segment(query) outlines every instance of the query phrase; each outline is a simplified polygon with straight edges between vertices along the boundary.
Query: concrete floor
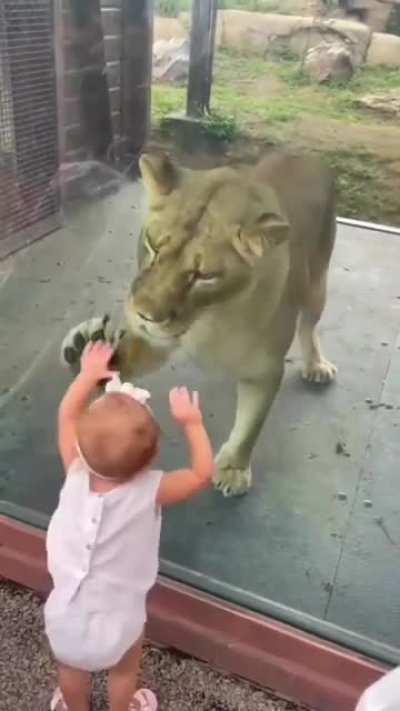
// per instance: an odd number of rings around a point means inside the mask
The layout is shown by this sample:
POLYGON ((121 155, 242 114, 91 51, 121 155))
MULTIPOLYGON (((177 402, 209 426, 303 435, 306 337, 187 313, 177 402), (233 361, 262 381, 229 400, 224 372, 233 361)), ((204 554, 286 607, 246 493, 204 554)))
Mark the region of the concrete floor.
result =
MULTIPOLYGON (((400 658, 400 567, 397 562, 400 543, 400 516, 397 498, 400 451, 400 319, 400 238, 341 226, 333 263, 329 300, 322 328, 326 354, 340 366, 337 385, 322 391, 309 390, 301 383, 296 349, 291 353, 283 386, 258 445, 254 462, 255 482, 253 491, 244 499, 224 501, 216 492, 205 493, 196 503, 175 509, 166 516, 162 542, 163 570, 171 576, 373 654, 394 662, 400 658)), ((85 317, 106 311, 119 315, 125 289, 135 268, 135 243, 140 222, 141 188, 130 185, 114 196, 67 216, 66 227, 0 265, 0 380, 1 384, 0 473, 0 510, 43 527, 57 500, 60 472, 54 445, 55 411, 69 377, 58 366, 58 346, 67 329, 85 317)), ((207 421, 216 445, 220 445, 229 429, 234 408, 234 388, 219 375, 198 371, 193 363, 177 361, 146 380, 154 395, 154 404, 165 434, 163 461, 168 468, 181 461, 182 449, 167 415, 166 398, 168 388, 178 380, 201 389, 207 421)))
MULTIPOLYGON (((47 650, 43 630, 40 600, 29 592, 0 580, 0 615, 1 623, 0 646, 0 711, 47 711, 55 680, 55 670, 47 650)), ((158 695, 161 711, 307 711, 304 707, 279 699, 274 695, 254 688, 246 683, 221 674, 194 660, 158 648, 146 647, 143 663, 142 683, 153 689, 158 695)), ((93 700, 93 711, 106 711, 107 706, 105 690, 104 677, 98 676, 95 681, 93 700)))

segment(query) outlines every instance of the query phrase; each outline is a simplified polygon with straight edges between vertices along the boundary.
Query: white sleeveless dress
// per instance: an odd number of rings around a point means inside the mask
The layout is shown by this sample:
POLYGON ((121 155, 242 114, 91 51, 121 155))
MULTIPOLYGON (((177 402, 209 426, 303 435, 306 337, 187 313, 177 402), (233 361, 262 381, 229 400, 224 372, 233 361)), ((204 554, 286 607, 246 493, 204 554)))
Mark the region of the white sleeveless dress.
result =
POLYGON ((162 475, 161 471, 148 470, 138 474, 130 481, 104 494, 99 494, 90 490, 90 476, 83 463, 78 458, 71 466, 60 494, 59 504, 50 522, 47 537, 48 568, 53 581, 54 587, 46 603, 44 611, 46 633, 54 656, 61 664, 92 672, 112 668, 141 636, 146 620, 146 597, 156 580, 158 570, 161 523, 161 511, 155 502, 162 475))

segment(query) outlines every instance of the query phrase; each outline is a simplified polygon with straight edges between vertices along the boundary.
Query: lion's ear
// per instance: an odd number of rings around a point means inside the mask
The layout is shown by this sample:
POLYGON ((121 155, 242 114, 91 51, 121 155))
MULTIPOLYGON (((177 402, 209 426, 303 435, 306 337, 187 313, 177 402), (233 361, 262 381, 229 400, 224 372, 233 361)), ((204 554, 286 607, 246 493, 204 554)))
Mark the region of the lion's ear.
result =
POLYGON ((176 168, 168 156, 163 153, 148 153, 142 155, 139 161, 140 170, 146 188, 150 194, 154 196, 161 195, 167 195, 172 192, 177 183, 178 174, 176 168))
POLYGON ((289 223, 281 216, 274 213, 263 213, 257 220, 255 224, 249 229, 243 228, 237 228, 234 233, 233 244, 236 250, 243 259, 248 263, 252 265, 264 255, 266 247, 271 246, 276 246, 288 239, 289 231, 289 223))

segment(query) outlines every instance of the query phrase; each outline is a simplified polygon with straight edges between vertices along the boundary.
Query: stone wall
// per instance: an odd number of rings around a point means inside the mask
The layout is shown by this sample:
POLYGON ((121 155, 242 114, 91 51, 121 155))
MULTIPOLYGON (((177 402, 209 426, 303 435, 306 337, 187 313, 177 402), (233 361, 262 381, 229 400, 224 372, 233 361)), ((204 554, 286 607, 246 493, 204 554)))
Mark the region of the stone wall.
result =
MULTIPOLYGON (((374 32, 365 24, 342 18, 332 18, 269 14, 234 10, 225 10, 218 13, 216 40, 218 47, 256 53, 265 55, 276 47, 286 47, 301 58, 305 48, 309 49, 323 41, 331 42, 335 40, 343 42, 351 53, 355 66, 365 63, 372 65, 400 66, 400 37, 383 33, 374 32)), ((187 13, 182 13, 178 18, 165 22, 166 18, 155 18, 155 40, 187 37, 189 32, 189 19, 187 13)))

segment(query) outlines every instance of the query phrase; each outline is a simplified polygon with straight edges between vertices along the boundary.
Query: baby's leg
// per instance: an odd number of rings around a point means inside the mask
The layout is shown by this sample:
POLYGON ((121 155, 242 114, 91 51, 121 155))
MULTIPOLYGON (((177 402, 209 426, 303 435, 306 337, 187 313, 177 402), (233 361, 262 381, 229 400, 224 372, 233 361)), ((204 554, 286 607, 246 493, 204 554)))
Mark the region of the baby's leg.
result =
POLYGON ((143 642, 143 634, 131 649, 128 651, 117 665, 109 671, 108 680, 108 687, 110 707, 111 711, 130 711, 134 695, 137 689, 137 680, 139 671, 143 642))
POLYGON ((58 667, 58 675, 60 688, 68 711, 90 711, 91 685, 91 675, 87 672, 75 669, 59 664, 58 667))

